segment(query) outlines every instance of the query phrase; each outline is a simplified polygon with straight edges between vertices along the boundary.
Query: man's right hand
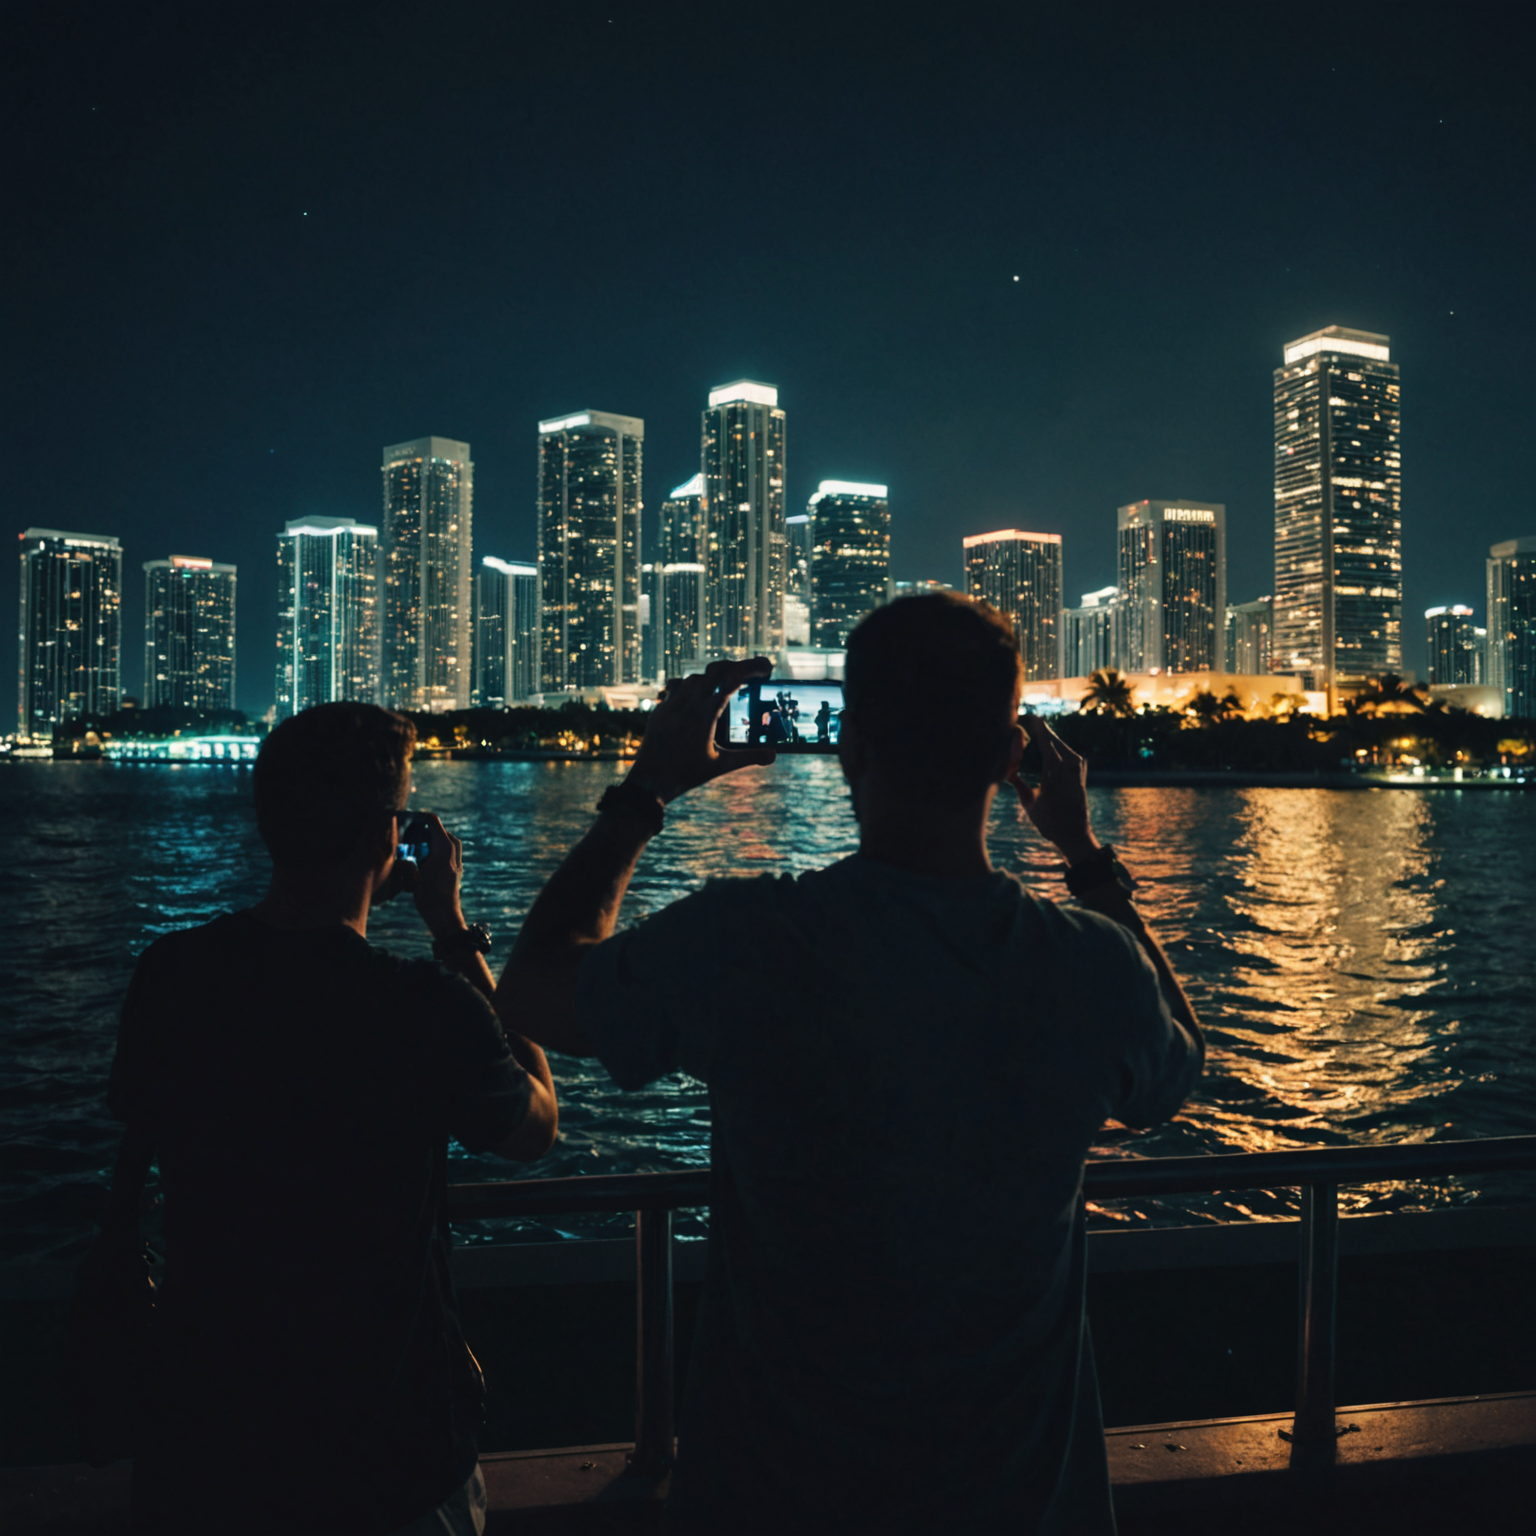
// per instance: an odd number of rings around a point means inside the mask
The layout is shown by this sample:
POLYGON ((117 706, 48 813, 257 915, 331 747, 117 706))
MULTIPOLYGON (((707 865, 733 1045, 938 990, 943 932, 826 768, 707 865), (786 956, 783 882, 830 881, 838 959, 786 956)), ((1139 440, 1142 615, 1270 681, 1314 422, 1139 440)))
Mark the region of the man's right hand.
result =
POLYGON ((1039 785, 1028 785, 1017 770, 1010 780, 1018 794, 1023 809, 1038 831, 1062 853, 1070 866, 1087 857, 1100 847, 1091 830, 1086 794, 1086 764, 1037 716, 1025 715, 1023 721, 1028 738, 1038 746, 1042 760, 1039 785))
POLYGON ((774 763, 776 755, 771 748, 718 749, 714 740, 717 723, 731 696, 749 679, 770 676, 773 668, 768 658, 759 657, 741 661, 715 661, 703 673, 669 681, 648 721, 642 744, 628 775, 667 803, 690 790, 740 768, 774 763))

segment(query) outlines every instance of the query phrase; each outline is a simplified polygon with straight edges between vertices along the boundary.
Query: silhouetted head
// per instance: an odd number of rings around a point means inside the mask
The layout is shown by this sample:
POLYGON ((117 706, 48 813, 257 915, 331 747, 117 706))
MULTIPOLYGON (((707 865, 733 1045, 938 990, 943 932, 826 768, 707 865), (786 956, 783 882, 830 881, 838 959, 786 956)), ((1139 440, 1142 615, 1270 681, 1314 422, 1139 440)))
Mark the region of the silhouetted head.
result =
POLYGON ((1010 770, 1022 684, 1021 658, 1010 623, 992 607, 954 592, 940 591, 900 598, 873 611, 853 630, 846 648, 844 742, 849 743, 848 724, 854 728, 851 750, 864 753, 884 785, 904 796, 953 803, 975 799, 1003 780, 1010 770))
POLYGON ((415 742, 415 727, 406 717, 372 705, 340 702, 313 706, 280 723, 265 738, 254 767, 254 791, 259 830, 275 864, 286 867, 318 869, 343 864, 355 855, 364 834, 379 827, 404 806, 409 786, 409 765, 415 742))

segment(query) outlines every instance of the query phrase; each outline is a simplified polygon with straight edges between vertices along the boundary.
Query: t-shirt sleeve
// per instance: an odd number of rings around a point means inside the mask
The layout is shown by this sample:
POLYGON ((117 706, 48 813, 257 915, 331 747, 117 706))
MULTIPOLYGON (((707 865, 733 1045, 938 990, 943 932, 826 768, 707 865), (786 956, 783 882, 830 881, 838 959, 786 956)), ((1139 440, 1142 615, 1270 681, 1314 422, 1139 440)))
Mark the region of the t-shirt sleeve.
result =
POLYGON ((1115 1052, 1109 1113, 1112 1118, 1137 1129, 1169 1119, 1183 1103, 1199 1077, 1204 1053, 1190 1033, 1173 1017, 1153 965, 1131 931, 1097 914, 1078 911, 1074 915, 1090 924, 1092 955, 1083 972, 1093 990, 1095 1007, 1115 1052))
POLYGON ((447 1093, 447 1131, 469 1152, 480 1152, 495 1146, 517 1131, 527 1113, 533 1088, 527 1071, 514 1059, 500 1022, 489 1000, 465 979, 432 964, 425 978, 431 999, 422 1001, 429 1028, 441 1046, 440 1064, 447 1093))
POLYGON ((720 995, 729 984, 729 957, 722 957, 721 908, 727 897, 723 886, 714 883, 648 917, 592 949, 583 959, 577 978, 577 1025, 617 1085, 633 1090, 680 1070, 707 1082, 715 1043, 715 1022, 728 1001, 720 995))

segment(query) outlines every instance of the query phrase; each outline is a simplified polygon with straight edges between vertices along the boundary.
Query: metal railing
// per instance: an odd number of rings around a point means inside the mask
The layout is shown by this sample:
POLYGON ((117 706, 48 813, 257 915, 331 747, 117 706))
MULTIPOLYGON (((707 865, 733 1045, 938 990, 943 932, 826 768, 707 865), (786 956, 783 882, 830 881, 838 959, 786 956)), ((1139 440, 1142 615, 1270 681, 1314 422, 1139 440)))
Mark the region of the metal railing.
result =
MULTIPOLYGON (((1168 1158, 1100 1160, 1087 1163, 1083 1188, 1089 1200, 1298 1187, 1301 1192, 1295 1441, 1330 1455, 1335 1441, 1335 1371, 1339 1234, 1338 1191, 1342 1185, 1536 1168, 1536 1135, 1440 1143, 1168 1158)), ((672 1212, 709 1204, 708 1169, 675 1172, 450 1185, 449 1214, 459 1220, 634 1211, 636 1227, 637 1301, 636 1431, 633 1469, 658 1475, 671 1464, 674 1442, 672 1212)))

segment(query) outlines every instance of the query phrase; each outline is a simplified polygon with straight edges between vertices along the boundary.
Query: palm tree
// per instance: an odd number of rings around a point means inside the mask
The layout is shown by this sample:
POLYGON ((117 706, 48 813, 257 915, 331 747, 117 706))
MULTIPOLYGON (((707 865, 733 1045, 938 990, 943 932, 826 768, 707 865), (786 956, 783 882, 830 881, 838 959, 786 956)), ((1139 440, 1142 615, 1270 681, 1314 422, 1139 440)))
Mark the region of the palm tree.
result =
POLYGON ((1442 701, 1432 699, 1427 688, 1421 684, 1408 685, 1398 674, 1386 673, 1369 680, 1345 705, 1346 713, 1372 715, 1384 713, 1443 713, 1445 706, 1442 701))
POLYGON ((1080 712, 1105 713, 1122 718, 1129 718, 1135 715, 1134 688, 1122 673, 1112 668, 1103 668, 1093 671, 1088 680, 1088 686, 1079 705, 1080 712))

